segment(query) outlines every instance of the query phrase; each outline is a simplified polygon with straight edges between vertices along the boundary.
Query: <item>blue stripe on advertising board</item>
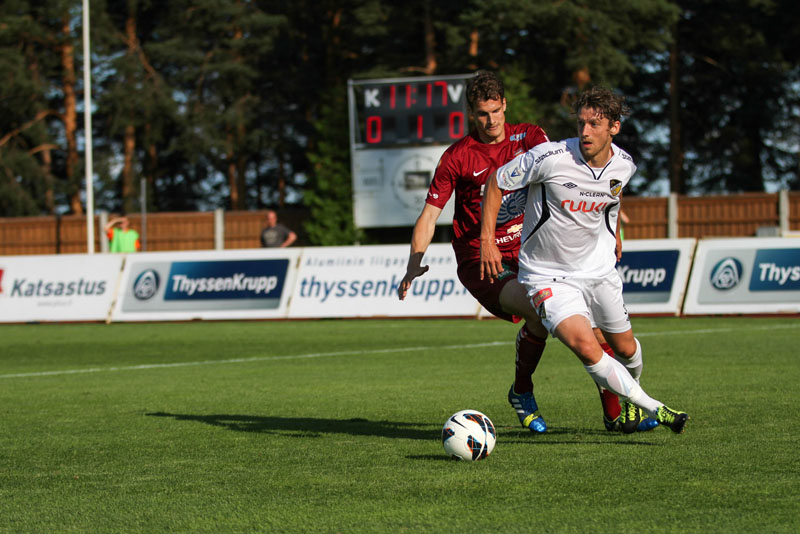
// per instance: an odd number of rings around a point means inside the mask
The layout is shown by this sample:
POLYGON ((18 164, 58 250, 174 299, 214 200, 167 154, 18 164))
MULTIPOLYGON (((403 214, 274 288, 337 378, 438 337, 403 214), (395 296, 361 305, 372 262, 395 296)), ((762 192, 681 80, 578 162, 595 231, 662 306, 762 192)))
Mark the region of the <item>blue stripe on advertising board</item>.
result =
POLYGON ((285 259, 271 260, 203 261, 173 262, 163 297, 165 301, 188 300, 250 299, 271 299, 280 298, 286 277, 289 261, 285 259))
POLYGON ((750 291, 800 291, 800 249, 757 249, 750 280, 749 287, 750 291))

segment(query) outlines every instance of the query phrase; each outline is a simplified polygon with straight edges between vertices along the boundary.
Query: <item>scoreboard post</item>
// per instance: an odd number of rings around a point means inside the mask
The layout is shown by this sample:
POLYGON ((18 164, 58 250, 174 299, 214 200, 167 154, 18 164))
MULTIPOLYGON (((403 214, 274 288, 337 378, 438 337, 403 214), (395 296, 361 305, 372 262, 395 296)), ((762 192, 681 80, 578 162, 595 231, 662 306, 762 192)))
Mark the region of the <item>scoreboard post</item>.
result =
MULTIPOLYGON (((439 160, 446 148, 470 132, 466 96, 466 82, 472 75, 457 75, 348 81, 348 94, 350 129, 350 145, 355 225, 360 228, 371 228, 413 225, 423 208, 428 188, 439 160)), ((448 224, 452 222, 453 202, 448 202, 437 224, 448 224)))

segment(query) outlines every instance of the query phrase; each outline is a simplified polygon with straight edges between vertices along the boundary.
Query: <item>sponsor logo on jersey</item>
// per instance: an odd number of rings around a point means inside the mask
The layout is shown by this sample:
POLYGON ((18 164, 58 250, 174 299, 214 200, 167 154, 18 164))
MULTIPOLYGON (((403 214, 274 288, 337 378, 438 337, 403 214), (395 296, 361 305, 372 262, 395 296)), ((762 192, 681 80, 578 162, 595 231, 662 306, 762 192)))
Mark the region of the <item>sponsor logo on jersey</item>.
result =
POLYGON ((734 288, 739 284, 743 274, 743 268, 742 263, 737 259, 730 256, 719 261, 713 268, 710 275, 710 281, 713 287, 719 290, 726 291, 734 288))
POLYGON ((521 231, 523 225, 521 224, 511 225, 507 230, 507 233, 511 234, 512 233, 516 233, 521 231))
POLYGON ((498 174, 497 177, 498 184, 501 189, 511 189, 515 187, 516 182, 515 178, 521 175, 521 173, 517 167, 511 169, 507 169, 501 173, 498 174))
POLYGON ((633 161, 633 158, 629 155, 626 153, 621 151, 620 153, 620 157, 625 160, 629 161, 633 161))
POLYGON ((608 202, 591 202, 582 200, 576 204, 574 200, 563 200, 560 207, 567 209, 572 212, 580 212, 589 213, 593 212, 598 213, 602 212, 609 204, 608 202))
POLYGON ((515 190, 508 194, 503 195, 501 204, 497 218, 497 225, 503 225, 523 215, 527 199, 528 188, 515 190))
POLYGON ((569 189, 573 189, 579 186, 571 182, 566 182, 568 183, 562 184, 562 185, 567 188, 569 189))
POLYGON ((541 155, 535 159, 534 164, 538 165, 540 163, 545 159, 551 156, 560 154, 564 153, 564 150, 565 149, 561 148, 556 150, 551 150, 541 155))
POLYGON ((584 197, 605 197, 608 195, 605 193, 601 192, 581 191, 583 192, 579 192, 579 196, 584 197))
POLYGON ((527 134, 528 133, 524 132, 510 136, 509 141, 514 142, 520 141, 525 138, 527 134))
POLYGON ((618 180, 612 179, 610 181, 610 190, 611 194, 613 197, 617 197, 620 193, 622 188, 622 182, 618 180))
POLYGON ((480 171, 473 171, 473 176, 476 177, 480 175, 486 171, 487 169, 488 171, 488 167, 480 171))

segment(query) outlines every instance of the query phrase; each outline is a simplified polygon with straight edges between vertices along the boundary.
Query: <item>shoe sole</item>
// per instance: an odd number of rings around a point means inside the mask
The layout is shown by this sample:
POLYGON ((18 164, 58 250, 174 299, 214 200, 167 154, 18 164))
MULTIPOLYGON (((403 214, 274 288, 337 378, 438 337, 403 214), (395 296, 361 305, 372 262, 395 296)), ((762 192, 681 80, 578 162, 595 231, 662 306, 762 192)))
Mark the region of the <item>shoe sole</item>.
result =
POLYGON ((669 425, 668 426, 673 432, 677 434, 681 434, 684 432, 686 424, 689 420, 689 416, 685 414, 681 414, 676 421, 677 424, 669 425))

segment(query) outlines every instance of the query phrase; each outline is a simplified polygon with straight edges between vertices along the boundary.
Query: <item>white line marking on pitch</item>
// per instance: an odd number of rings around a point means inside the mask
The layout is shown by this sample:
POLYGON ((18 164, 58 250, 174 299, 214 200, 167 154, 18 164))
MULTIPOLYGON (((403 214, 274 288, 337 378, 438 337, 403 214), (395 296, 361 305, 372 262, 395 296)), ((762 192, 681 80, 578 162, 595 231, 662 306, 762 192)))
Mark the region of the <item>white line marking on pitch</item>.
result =
MULTIPOLYGON (((356 350, 314 353, 294 355, 269 356, 215 360, 134 365, 130 366, 103 367, 8 374, 0 375, 0 379, 54 376, 106 372, 130 371, 169 368, 269 361, 319 358, 352 355, 377 354, 408 352, 415 352, 429 350, 453 350, 508 345, 513 344, 513 341, 496 341, 483 343, 437 346, 425 346, 370 350, 356 350)), ((635 337, 645 337, 663 335, 682 335, 736 332, 741 330, 734 328, 721 328, 717 329, 682 330, 658 332, 647 332, 637 333, 635 337)), ((800 321, 796 324, 778 325, 748 328, 749 331, 787 329, 800 327, 800 321)))

